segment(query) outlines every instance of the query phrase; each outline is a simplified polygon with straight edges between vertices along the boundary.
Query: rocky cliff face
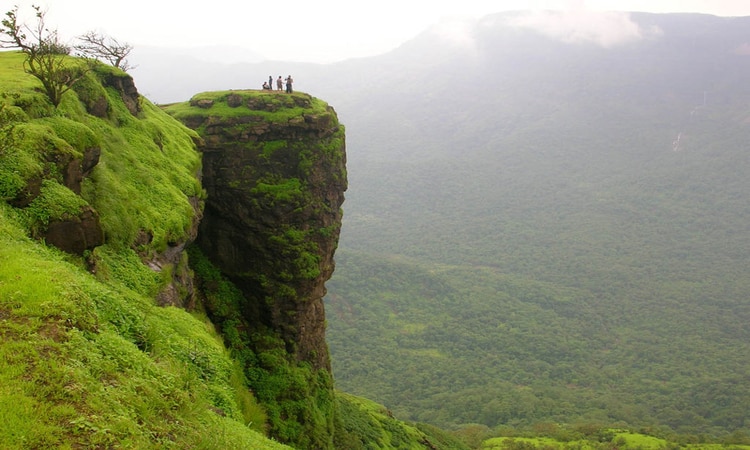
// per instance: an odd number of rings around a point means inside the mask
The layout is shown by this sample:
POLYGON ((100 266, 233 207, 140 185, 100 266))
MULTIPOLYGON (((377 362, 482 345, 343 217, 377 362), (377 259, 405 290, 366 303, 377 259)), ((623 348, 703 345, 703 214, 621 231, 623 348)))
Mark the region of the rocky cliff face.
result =
POLYGON ((235 91, 231 92, 202 94, 193 98, 189 111, 176 115, 190 127, 197 130, 204 140, 199 146, 203 154, 203 183, 208 195, 197 241, 204 253, 241 289, 249 302, 242 314, 250 323, 261 323, 277 331, 285 341, 288 353, 318 369, 331 369, 325 337, 324 285, 334 270, 334 254, 339 236, 346 181, 344 132, 333 109, 323 102, 305 94, 268 93, 235 91))

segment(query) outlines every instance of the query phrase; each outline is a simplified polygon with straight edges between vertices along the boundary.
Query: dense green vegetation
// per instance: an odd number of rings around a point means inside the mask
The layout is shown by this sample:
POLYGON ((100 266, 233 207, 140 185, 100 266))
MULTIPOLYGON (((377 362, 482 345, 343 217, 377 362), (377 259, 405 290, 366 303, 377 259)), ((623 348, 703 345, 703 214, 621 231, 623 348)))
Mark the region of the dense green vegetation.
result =
POLYGON ((180 309, 154 307, 153 301, 127 288, 117 281, 103 282, 97 280, 66 256, 30 240, 17 219, 17 212, 2 204, 0 212, 0 301, 1 405, 0 446, 8 449, 94 447, 167 448, 237 448, 252 442, 253 448, 284 449, 244 425, 256 406, 209 322, 199 315, 191 315, 180 309))
POLYGON ((421 424, 406 424, 394 418, 393 414, 383 406, 366 399, 339 392, 336 396, 337 411, 336 448, 350 450, 373 450, 384 449, 415 450, 427 448, 451 450, 469 450, 468 446, 456 437, 429 425, 421 424))
POLYGON ((594 423, 653 428, 660 435, 704 436, 718 441, 737 431, 748 434, 750 352, 748 285, 748 147, 748 59, 730 51, 749 39, 741 20, 651 15, 638 18, 665 31, 660 38, 605 50, 593 46, 561 44, 533 34, 488 25, 474 30, 474 51, 442 52, 427 70, 409 61, 437 46, 434 36, 424 36, 384 60, 400 70, 384 75, 383 88, 328 96, 348 125, 350 185, 335 275, 328 286, 329 341, 339 388, 382 402, 398 416, 452 428, 474 423, 521 428, 540 422, 594 423), (425 80, 417 90, 409 79, 425 80), (703 42, 699 52, 691 44, 703 42))
MULTIPOLYGON (((740 374, 747 363, 738 349, 745 343, 710 348, 704 338, 709 335, 731 336, 732 331, 744 327, 742 317, 724 317, 716 326, 679 330, 680 338, 669 341, 652 327, 690 320, 678 307, 667 302, 648 319, 634 310, 629 312, 642 324, 638 329, 633 322, 614 321, 612 307, 587 291, 512 276, 489 267, 429 266, 402 259, 381 259, 339 251, 338 270, 329 288, 329 340, 340 385, 354 394, 371 396, 390 406, 396 415, 443 426, 467 423, 524 426, 545 420, 606 422, 640 425, 666 424, 682 432, 714 432, 742 428, 749 391, 740 374), (716 398, 722 398, 722 408, 701 417, 685 408, 700 410, 716 398), (721 365, 729 373, 719 374, 713 369, 721 365), (362 351, 370 356, 362 361, 362 351)), ((676 332, 674 324, 667 331, 676 332)))
POLYGON ((675 442, 641 433, 620 429, 597 428, 572 430, 561 429, 552 424, 548 423, 546 427, 541 426, 536 429, 537 436, 532 437, 516 436, 492 438, 484 441, 481 447, 482 450, 528 450, 541 449, 552 450, 559 449, 602 450, 625 449, 671 449, 714 450, 727 449, 740 450, 749 448, 750 446, 721 443, 710 444, 700 443, 675 442))
POLYGON ((331 444, 328 430, 333 429, 334 403, 330 374, 325 370, 313 370, 308 363, 295 361, 287 352, 284 341, 276 332, 244 319, 242 313, 248 306, 240 291, 222 276, 221 272, 204 257, 197 248, 191 248, 190 260, 205 296, 205 307, 212 320, 221 331, 225 341, 233 356, 244 368, 249 385, 258 398, 266 407, 270 429, 274 436, 299 448, 330 448, 331 444))

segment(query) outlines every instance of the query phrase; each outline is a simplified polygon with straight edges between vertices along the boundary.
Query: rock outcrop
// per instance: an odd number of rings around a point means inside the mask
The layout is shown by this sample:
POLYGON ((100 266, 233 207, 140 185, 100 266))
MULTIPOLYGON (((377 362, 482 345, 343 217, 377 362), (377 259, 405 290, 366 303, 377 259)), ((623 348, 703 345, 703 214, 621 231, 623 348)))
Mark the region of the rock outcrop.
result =
POLYGON ((342 216, 341 209, 346 188, 344 131, 333 109, 323 102, 305 94, 294 94, 233 91, 202 94, 193 98, 189 112, 176 115, 188 126, 199 131, 204 141, 199 146, 203 154, 203 183, 208 195, 197 241, 204 253, 241 289, 249 302, 243 314, 250 323, 260 323, 274 329, 285 341, 288 353, 318 369, 331 369, 325 337, 324 284, 332 275, 342 216))

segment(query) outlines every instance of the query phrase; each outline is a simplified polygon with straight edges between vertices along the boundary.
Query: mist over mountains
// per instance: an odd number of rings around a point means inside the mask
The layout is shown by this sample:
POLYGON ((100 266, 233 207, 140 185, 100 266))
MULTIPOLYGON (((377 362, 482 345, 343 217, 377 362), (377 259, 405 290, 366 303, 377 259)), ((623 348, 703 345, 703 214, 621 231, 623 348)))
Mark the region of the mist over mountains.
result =
POLYGON ((750 403, 750 283, 745 276, 750 260, 750 158, 750 18, 724 18, 694 14, 607 14, 588 18, 557 13, 506 13, 487 17, 475 23, 458 23, 431 28, 388 54, 324 65, 278 62, 192 64, 173 77, 142 64, 134 73, 139 90, 156 102, 184 101, 199 91, 257 88, 270 76, 293 74, 296 87, 333 105, 347 130, 349 184, 336 273, 329 284, 329 340, 338 387, 383 403, 401 416, 448 427, 466 423, 523 425, 548 420, 571 423, 577 420, 664 426, 684 432, 720 433, 748 429, 746 405, 750 403))

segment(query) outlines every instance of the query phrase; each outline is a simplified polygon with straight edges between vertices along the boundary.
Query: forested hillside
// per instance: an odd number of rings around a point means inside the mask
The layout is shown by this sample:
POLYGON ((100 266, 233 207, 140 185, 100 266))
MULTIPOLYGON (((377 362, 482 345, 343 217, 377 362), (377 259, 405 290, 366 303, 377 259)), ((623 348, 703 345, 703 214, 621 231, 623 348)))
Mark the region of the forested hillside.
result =
MULTIPOLYGON (((329 339, 338 386, 385 403, 398 414, 445 426, 474 423, 523 427, 540 421, 618 423, 717 436, 747 428, 750 378, 750 313, 748 269, 750 138, 748 20, 706 16, 632 14, 640 32, 639 38, 605 48, 594 42, 563 42, 528 28, 511 26, 513 15, 491 17, 476 25, 457 48, 430 31, 382 58, 372 84, 335 98, 349 127, 350 183, 337 272, 329 286, 329 339)), ((341 70, 366 66, 359 60, 341 70)))

